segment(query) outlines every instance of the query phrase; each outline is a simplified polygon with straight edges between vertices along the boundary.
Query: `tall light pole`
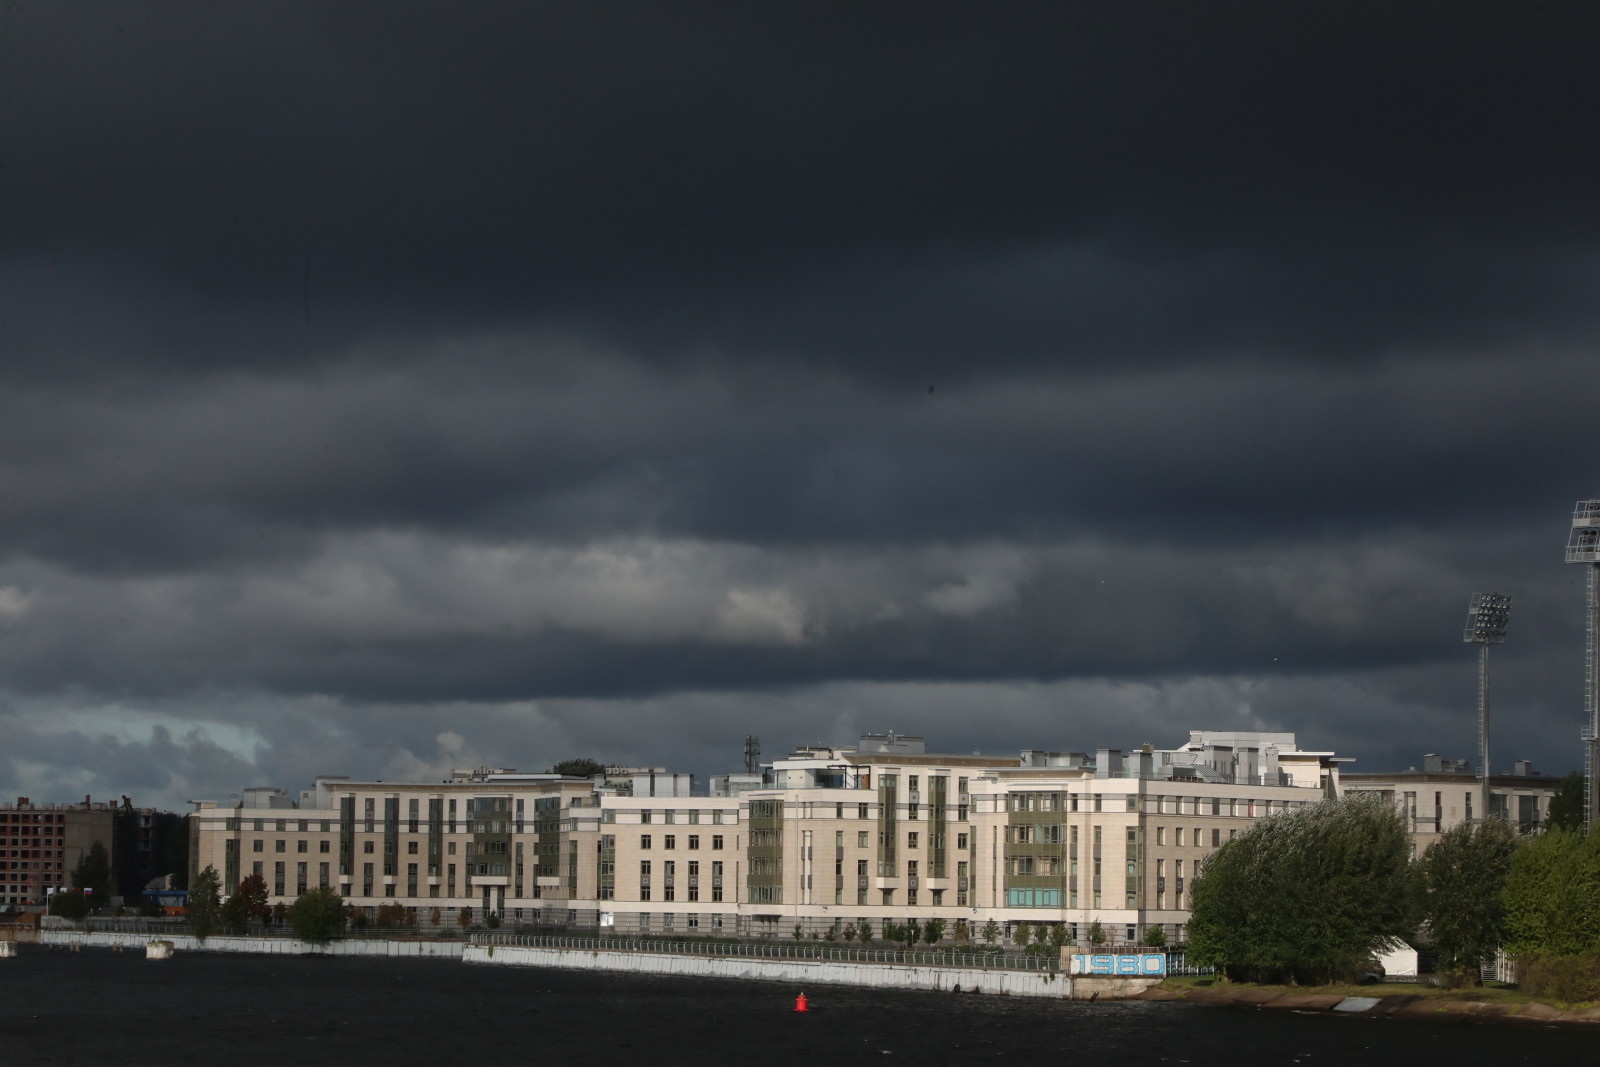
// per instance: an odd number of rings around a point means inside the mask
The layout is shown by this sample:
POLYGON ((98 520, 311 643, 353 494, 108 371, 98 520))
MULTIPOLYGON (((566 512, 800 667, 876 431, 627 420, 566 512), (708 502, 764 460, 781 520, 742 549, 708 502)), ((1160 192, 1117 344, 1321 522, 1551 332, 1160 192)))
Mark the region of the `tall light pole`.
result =
POLYGON ((1479 740, 1480 820, 1490 816, 1490 743, 1489 646, 1505 641, 1512 598, 1496 593, 1477 593, 1472 598, 1463 635, 1463 641, 1478 645, 1480 736, 1479 740))
POLYGON ((1585 725, 1581 735, 1585 748, 1584 807, 1584 829, 1587 834, 1596 818, 1596 777, 1600 770, 1600 678, 1596 675, 1600 667, 1600 500, 1581 500, 1575 505, 1565 562, 1586 564, 1586 620, 1587 638, 1585 652, 1585 725))

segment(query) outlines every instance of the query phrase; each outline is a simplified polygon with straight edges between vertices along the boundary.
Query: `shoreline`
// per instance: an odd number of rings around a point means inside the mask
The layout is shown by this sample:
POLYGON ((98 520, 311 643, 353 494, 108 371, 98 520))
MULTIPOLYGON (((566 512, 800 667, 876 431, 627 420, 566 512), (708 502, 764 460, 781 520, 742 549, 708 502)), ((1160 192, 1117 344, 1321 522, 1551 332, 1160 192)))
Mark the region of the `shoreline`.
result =
POLYGON ((1600 1006, 1562 1009, 1539 1001, 1513 1003, 1472 1000, 1468 996, 1403 994, 1367 996, 1297 992, 1288 987, 1240 986, 1233 988, 1226 986, 1174 988, 1156 987, 1126 999, 1148 1001, 1182 1001, 1203 1005, 1337 1015, 1505 1024, 1588 1027, 1600 1025, 1600 1006))

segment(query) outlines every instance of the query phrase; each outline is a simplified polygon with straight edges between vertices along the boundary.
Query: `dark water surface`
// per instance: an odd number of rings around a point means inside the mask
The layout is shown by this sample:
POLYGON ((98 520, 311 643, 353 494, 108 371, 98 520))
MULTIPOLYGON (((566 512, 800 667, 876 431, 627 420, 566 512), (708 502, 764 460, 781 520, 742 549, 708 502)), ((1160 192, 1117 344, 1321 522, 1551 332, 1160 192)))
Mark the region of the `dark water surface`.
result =
POLYGON ((100 949, 69 953, 23 944, 19 958, 0 960, 0 1065, 35 1064, 311 1064, 453 1064, 531 1062, 555 1055, 579 1062, 738 1064, 755 1067, 777 1064, 1022 1062, 1091 1064, 1258 1065, 1592 1062, 1600 1052, 1600 1033, 1545 1028, 1321 1016, 1168 1003, 1078 1004, 1016 998, 817 987, 807 991, 811 1012, 793 1012, 795 989, 769 982, 682 980, 464 964, 453 961, 184 954, 164 962, 100 949))

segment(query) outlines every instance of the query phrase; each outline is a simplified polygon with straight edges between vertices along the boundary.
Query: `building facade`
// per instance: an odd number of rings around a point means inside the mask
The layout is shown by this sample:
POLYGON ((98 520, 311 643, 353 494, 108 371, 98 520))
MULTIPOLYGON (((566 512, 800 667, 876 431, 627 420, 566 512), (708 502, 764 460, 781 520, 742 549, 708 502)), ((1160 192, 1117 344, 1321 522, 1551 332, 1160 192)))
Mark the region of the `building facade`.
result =
POLYGON ((70 886, 70 874, 96 842, 104 846, 113 862, 113 821, 116 805, 86 799, 82 804, 35 804, 20 796, 14 804, 0 805, 0 906, 13 907, 42 904, 49 894, 70 886))
POLYGON ((856 747, 805 747, 765 767, 760 779, 720 796, 692 796, 684 789, 633 788, 608 780, 492 772, 460 774, 447 783, 361 783, 324 777, 292 803, 282 790, 251 790, 233 807, 201 802, 192 820, 192 871, 214 865, 229 890, 250 873, 262 874, 273 900, 287 902, 314 885, 334 886, 356 907, 403 904, 425 923, 496 915, 506 922, 608 928, 620 933, 789 937, 841 935, 847 928, 943 919, 948 934, 976 935, 985 924, 1064 923, 1079 937, 1096 921, 1115 939, 1137 940, 1153 924, 1178 939, 1187 920, 1187 884, 1206 855, 1263 816, 1315 802, 1338 790, 1338 762, 1331 753, 1299 751, 1291 734, 1196 733, 1179 749, 1061 753, 1029 750, 1018 757, 932 754, 920 738, 867 734, 856 747))
MULTIPOLYGON (((1346 773, 1342 780, 1346 792, 1376 792, 1398 804, 1411 827, 1415 855, 1424 852, 1440 835, 1459 825, 1482 820, 1480 783, 1468 761, 1427 754, 1420 769, 1413 767, 1401 772, 1375 773, 1346 773)), ((1561 783, 1561 778, 1535 773, 1528 762, 1515 763, 1512 773, 1490 775, 1490 816, 1505 819, 1523 833, 1538 832, 1548 825, 1550 802, 1561 783)))

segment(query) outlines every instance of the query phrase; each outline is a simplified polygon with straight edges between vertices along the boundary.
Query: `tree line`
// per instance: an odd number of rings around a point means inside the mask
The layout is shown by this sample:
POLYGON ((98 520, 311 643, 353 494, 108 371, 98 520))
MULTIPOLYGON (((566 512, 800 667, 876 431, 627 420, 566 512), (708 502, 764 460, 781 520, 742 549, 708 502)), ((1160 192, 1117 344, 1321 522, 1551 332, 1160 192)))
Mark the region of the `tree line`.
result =
POLYGON ((1407 819, 1391 800, 1378 794, 1357 793, 1265 819, 1209 856, 1194 881, 1189 928, 1189 961, 1216 968, 1231 979, 1270 983, 1317 984, 1350 980, 1371 968, 1375 959, 1402 940, 1430 946, 1437 955, 1439 980, 1448 985, 1479 984, 1481 964, 1503 949, 1517 957, 1521 985, 1527 991, 1571 1001, 1600 995, 1600 839, 1571 828, 1566 811, 1552 830, 1524 836, 1503 819, 1491 818, 1450 829, 1415 858, 1407 819))

